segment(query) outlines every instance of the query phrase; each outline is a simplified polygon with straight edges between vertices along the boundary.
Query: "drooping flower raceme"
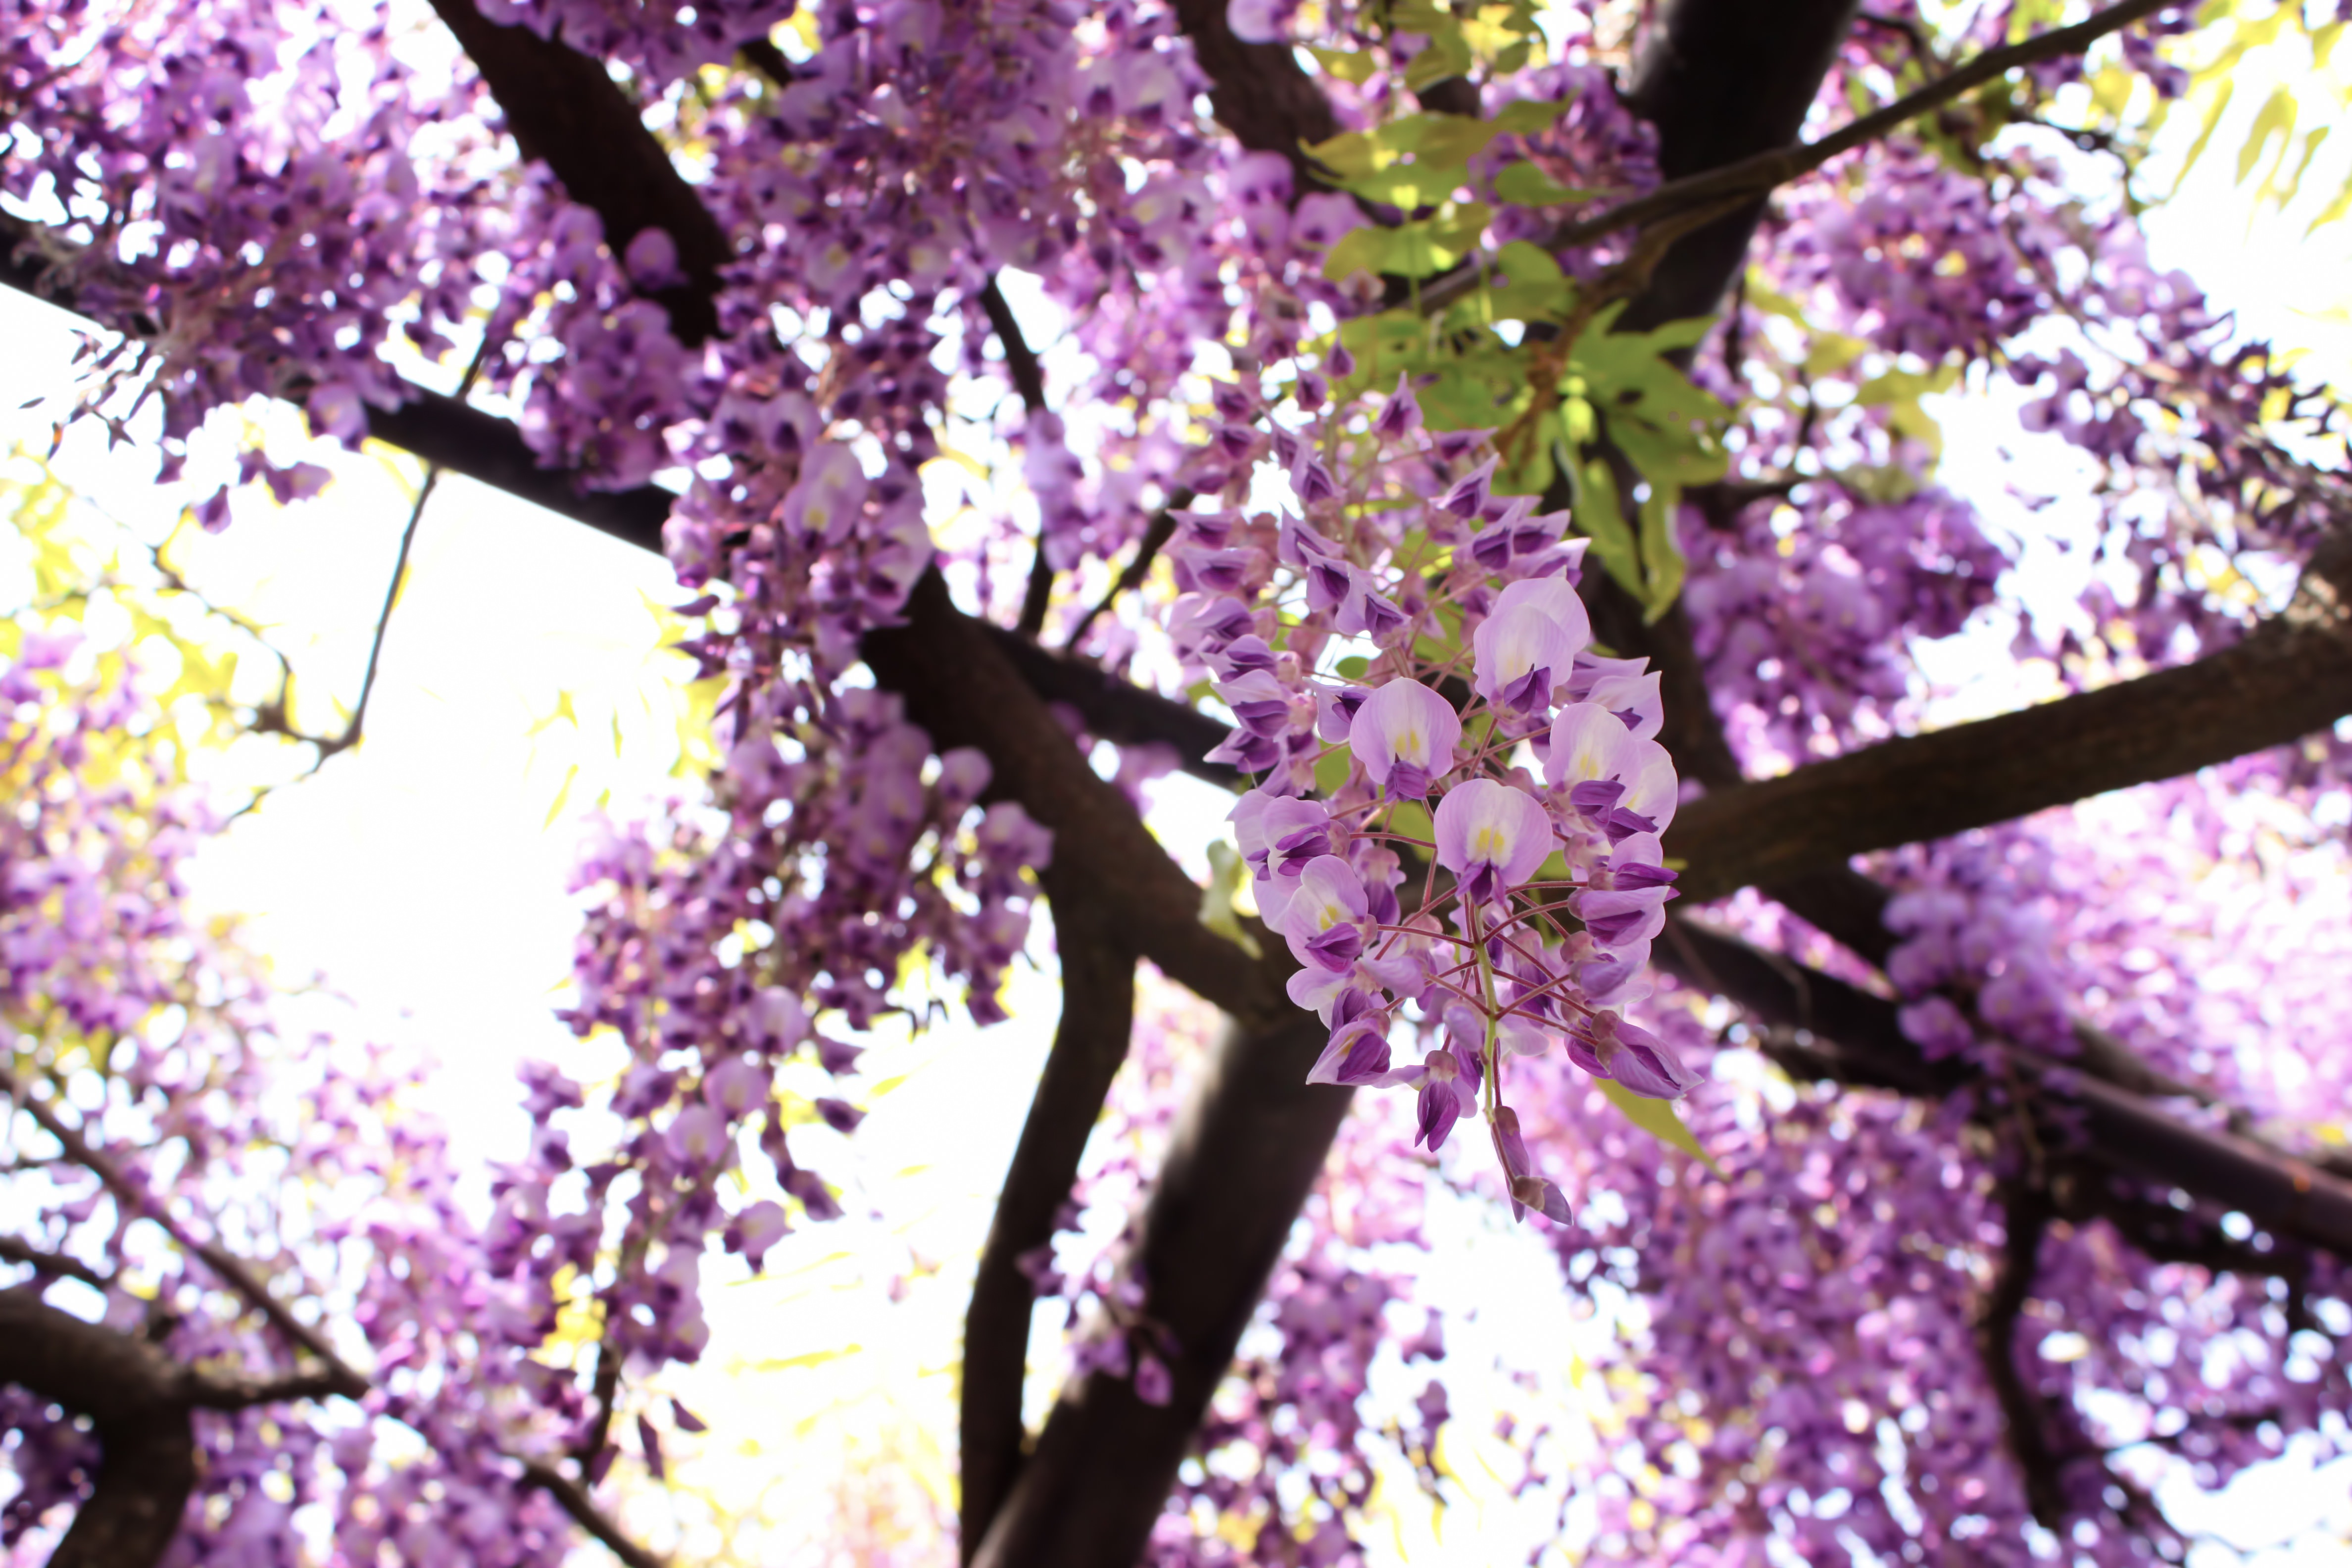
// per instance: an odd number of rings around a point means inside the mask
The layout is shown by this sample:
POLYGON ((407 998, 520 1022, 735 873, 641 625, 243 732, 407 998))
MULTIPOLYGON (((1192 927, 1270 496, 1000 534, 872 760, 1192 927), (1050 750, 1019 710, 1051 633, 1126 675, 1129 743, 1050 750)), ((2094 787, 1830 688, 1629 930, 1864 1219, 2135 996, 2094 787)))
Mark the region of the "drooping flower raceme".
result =
POLYGON ((1644 1097, 1677 1099, 1696 1081, 1664 1044, 1622 1016, 1648 993, 1647 961, 1674 890, 1658 837, 1672 818, 1678 781, 1655 735, 1663 721, 1658 678, 1642 662, 1597 655, 1578 584, 1584 542, 1563 542, 1566 518, 1487 489, 1480 432, 1425 436, 1407 384, 1370 426, 1375 453, 1335 442, 1320 457, 1297 435, 1282 432, 1303 517, 1184 514, 1174 547, 1192 591, 1174 608, 1181 652, 1209 677, 1240 724, 1221 756, 1261 776, 1231 816, 1257 908, 1299 964, 1288 991, 1331 1030, 1309 1081, 1416 1089, 1415 1142, 1435 1151, 1466 1113, 1485 1118, 1515 1207, 1565 1220, 1565 1199, 1541 1174, 1504 1099, 1507 1058, 1560 1053, 1580 1068, 1644 1097), (1414 574, 1402 556, 1409 526, 1453 552, 1443 573, 1414 574), (1314 465, 1325 479, 1306 486, 1297 477, 1314 465))

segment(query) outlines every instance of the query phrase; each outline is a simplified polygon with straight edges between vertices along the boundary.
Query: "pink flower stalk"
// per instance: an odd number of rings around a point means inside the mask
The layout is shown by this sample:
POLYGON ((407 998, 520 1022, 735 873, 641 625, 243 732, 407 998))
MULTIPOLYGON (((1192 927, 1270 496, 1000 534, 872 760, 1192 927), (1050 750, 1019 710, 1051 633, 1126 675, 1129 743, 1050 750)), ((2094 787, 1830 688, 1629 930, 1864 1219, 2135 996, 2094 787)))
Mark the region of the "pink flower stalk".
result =
POLYGON ((1349 728, 1349 748, 1375 786, 1391 800, 1424 799, 1433 784, 1453 769, 1461 732, 1460 721, 1450 703, 1432 689, 1415 680, 1399 678, 1378 689, 1359 709, 1349 728))

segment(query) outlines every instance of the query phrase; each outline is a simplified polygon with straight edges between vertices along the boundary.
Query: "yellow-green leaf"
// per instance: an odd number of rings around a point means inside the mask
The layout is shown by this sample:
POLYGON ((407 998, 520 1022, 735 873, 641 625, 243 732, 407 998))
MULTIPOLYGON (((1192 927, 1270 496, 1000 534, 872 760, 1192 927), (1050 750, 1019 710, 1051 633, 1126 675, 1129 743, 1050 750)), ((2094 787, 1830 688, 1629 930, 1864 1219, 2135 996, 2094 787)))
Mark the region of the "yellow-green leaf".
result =
POLYGON ((1199 917, 1202 925, 1237 946, 1254 959, 1263 956, 1260 945, 1243 924, 1234 900, 1251 873, 1234 846, 1218 839, 1207 847, 1212 871, 1207 886, 1203 889, 1199 917))
POLYGON ((1611 1079, 1598 1079, 1601 1091, 1629 1121, 1664 1143, 1695 1156, 1720 1179, 1726 1174, 1682 1121, 1672 1102, 1639 1095, 1611 1079))
POLYGON ((1608 193, 1601 190, 1559 185, 1533 163, 1522 161, 1509 164, 1496 176, 1493 189, 1501 199, 1525 206, 1546 206, 1595 199, 1608 193))
POLYGON ((1309 52, 1327 72, 1352 84, 1360 85, 1378 68, 1378 61, 1369 53, 1309 46, 1309 52))

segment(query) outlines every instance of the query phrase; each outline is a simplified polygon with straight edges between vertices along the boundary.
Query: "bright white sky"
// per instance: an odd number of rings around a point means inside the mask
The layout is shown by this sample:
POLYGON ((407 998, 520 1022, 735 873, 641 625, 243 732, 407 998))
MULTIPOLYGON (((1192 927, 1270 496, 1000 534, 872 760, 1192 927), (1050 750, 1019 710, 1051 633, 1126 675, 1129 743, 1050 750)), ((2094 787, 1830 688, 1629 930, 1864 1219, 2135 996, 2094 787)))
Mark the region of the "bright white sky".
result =
MULTIPOLYGON (((429 1097, 470 1166, 513 1151, 522 1132, 512 1073, 526 1057, 580 1058, 551 1014, 565 984, 577 912, 564 888, 590 805, 607 793, 620 810, 674 788, 677 658, 660 655, 653 604, 680 597, 659 561, 464 480, 446 478, 423 522, 361 749, 274 797, 202 855, 195 883, 201 903, 248 915, 247 936, 288 984, 322 975, 340 996, 294 1004, 345 1037, 393 1040, 436 1064, 429 1097), (578 719, 550 723, 567 692, 578 719)), ((794 1237, 772 1257, 767 1280, 713 1289, 713 1353, 669 1385, 714 1426, 688 1476, 727 1513, 771 1521, 732 1542, 740 1561, 824 1562, 846 1467, 889 1478, 861 1531, 880 1539, 915 1526, 924 1489, 945 1508, 953 1425, 951 1381, 964 1286, 1055 1014, 1051 984, 1034 974, 1015 982, 1015 1022, 983 1035, 958 1028, 875 1050, 870 1081, 907 1075, 853 1141, 809 1155, 851 1189, 851 1219, 794 1237)), ((1480 1440, 1496 1379, 1478 1371, 1506 1347, 1515 1366, 1537 1345, 1558 1346, 1559 1363, 1534 1369, 1568 1410, 1581 1363, 1607 1342, 1607 1324, 1572 1321, 1542 1251, 1481 1214, 1446 1205, 1432 1225, 1448 1263, 1423 1298, 1448 1307, 1456 1423, 1450 1458, 1475 1501, 1433 1522, 1408 1499, 1381 1557, 1423 1563, 1521 1560, 1549 1523, 1507 1502, 1495 1472, 1509 1461, 1480 1440), (1492 1305, 1475 1331, 1462 1317, 1481 1300, 1492 1305)), ((338 479, 322 500, 284 511, 247 494, 233 529, 181 552, 194 582, 266 623, 313 689, 352 700, 416 475, 406 459, 333 458, 338 479)), ((2246 221, 2221 157, 2210 159, 2194 196, 2156 220, 2159 260, 2188 267, 2257 333, 2312 345, 2341 384, 2352 338, 2342 315, 2347 226, 2304 244, 2300 221, 2246 221)), ((2352 1563, 2352 1468, 2315 1477, 2291 1458, 2210 1502, 2168 1494, 2183 1523, 2258 1553, 2262 1563, 2352 1563)), ((63 315, 0 290, 0 445, 43 446, 53 409, 16 409, 68 387, 72 323, 63 315)), ((81 495, 153 538, 200 489, 157 490, 146 453, 109 452, 88 429, 68 440, 55 467, 81 495)), ((1948 474, 1997 514, 2014 514, 1993 483, 1996 447, 2019 444, 1997 410, 1954 403, 1948 474)), ((631 1523, 702 1562, 719 1550, 703 1500, 636 1503, 631 1523)), ((1223 807, 1204 789, 1176 781, 1164 801, 1171 843, 1199 845, 1223 807)), ((256 411, 282 455, 303 446, 299 422, 283 410, 256 411)), ((1031 296, 1035 342, 1052 342, 1058 326, 1031 296)))

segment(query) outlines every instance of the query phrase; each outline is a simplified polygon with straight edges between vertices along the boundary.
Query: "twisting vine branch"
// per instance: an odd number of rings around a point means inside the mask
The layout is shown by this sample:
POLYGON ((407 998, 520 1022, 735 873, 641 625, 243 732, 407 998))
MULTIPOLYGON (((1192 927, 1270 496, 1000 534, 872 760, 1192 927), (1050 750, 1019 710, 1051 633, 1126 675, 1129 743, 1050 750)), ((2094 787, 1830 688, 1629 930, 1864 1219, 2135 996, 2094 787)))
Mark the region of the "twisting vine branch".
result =
MULTIPOLYGON (((2010 46, 1985 51, 1916 90, 1811 142, 1756 154, 1662 184, 1650 193, 1589 218, 1559 224, 1542 243, 1554 252, 1576 247, 1625 228, 1645 226, 1696 206, 1729 198, 1752 199, 1817 169, 1838 156, 1870 143, 2016 68, 2082 52, 2096 40, 2168 7, 2179 5, 2181 0, 2122 0, 2077 24, 2044 32, 2010 46)), ((1419 302, 1424 311, 1439 310, 1474 290, 1492 265, 1492 258, 1482 258, 1423 288, 1419 302)))

